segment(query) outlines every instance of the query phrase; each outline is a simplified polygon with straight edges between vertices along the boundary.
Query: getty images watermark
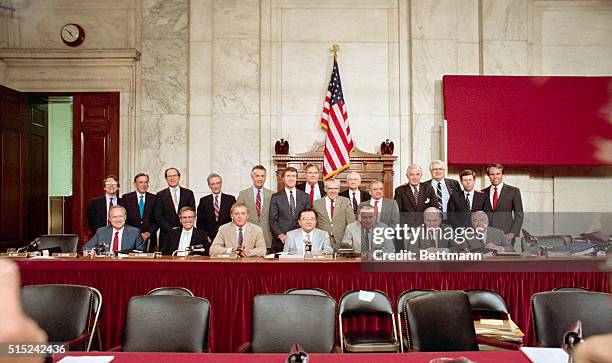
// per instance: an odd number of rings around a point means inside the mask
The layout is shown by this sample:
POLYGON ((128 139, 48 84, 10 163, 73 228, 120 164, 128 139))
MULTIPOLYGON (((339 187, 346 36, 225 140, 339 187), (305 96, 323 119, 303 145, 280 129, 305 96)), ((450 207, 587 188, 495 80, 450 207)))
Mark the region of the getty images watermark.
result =
POLYGON ((470 261, 483 259, 483 254, 479 252, 469 252, 466 247, 469 241, 483 241, 485 237, 485 230, 480 228, 464 227, 453 228, 449 226, 443 227, 428 227, 422 226, 416 227, 402 226, 398 225, 394 227, 376 227, 372 229, 372 242, 374 246, 371 257, 374 261, 412 261, 416 260, 427 261, 470 261), (404 241, 404 245, 419 249, 418 252, 412 251, 410 247, 399 252, 385 250, 382 246, 388 241, 404 241), (421 244, 427 246, 422 248, 417 247, 421 244))

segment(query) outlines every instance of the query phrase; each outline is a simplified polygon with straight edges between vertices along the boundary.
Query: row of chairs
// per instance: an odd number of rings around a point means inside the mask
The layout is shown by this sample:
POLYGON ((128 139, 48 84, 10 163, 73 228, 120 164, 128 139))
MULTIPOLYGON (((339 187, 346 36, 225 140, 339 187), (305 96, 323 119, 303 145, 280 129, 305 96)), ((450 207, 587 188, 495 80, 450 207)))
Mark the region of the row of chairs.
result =
MULTIPOLYGON (((336 310, 336 301, 322 289, 292 289, 283 294, 257 295, 253 300, 251 341, 240 346, 237 351, 264 353, 287 352, 294 343, 299 343, 307 352, 357 352, 438 351, 479 350, 473 323, 474 316, 509 319, 510 315, 505 300, 494 291, 482 290, 452 291, 414 290, 400 294, 395 312, 389 297, 382 291, 350 291, 342 297, 336 310), (386 331, 343 331, 343 318, 362 314, 386 315, 391 318, 391 328, 386 331), (336 313, 338 317, 340 347, 335 346, 336 313)), ((136 351, 203 352, 209 350, 208 338, 209 332, 210 304, 206 299, 196 297, 186 288, 157 288, 145 296, 132 297, 128 303, 121 346, 111 350, 136 351)), ((73 285, 33 285, 22 288, 24 310, 48 333, 50 341, 68 342, 71 350, 89 350, 95 340, 101 350, 98 322, 103 297, 95 288, 73 285)), ((606 333, 612 328, 612 317, 608 294, 583 291, 565 291, 535 293, 531 301, 534 328, 538 342, 545 347, 559 346, 564 329, 575 320, 582 320, 585 336, 606 333)))

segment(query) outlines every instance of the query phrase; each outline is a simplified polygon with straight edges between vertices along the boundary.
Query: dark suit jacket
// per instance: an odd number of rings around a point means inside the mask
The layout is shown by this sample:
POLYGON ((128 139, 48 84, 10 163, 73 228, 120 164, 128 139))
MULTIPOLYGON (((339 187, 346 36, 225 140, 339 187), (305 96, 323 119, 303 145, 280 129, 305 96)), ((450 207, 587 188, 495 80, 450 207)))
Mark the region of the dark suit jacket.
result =
MULTIPOLYGON (((90 229, 93 235, 98 229, 102 227, 107 226, 108 218, 108 212, 106 208, 106 195, 101 195, 92 199, 87 206, 86 211, 87 216, 90 229)), ((121 198, 117 195, 115 202, 117 204, 121 204, 121 198)))
MULTIPOLYGON (((181 227, 177 212, 175 209, 169 187, 158 192, 155 205, 155 220, 160 229, 160 246, 168 242, 168 235, 171 230, 176 227, 181 227)), ((181 187, 180 190, 179 205, 178 210, 185 206, 190 206, 195 209, 195 200, 193 192, 191 190, 181 187)))
MULTIPOLYGON (((449 190, 449 195, 451 195, 456 192, 462 190, 461 187, 460 183, 456 180, 447 178, 443 178, 446 185, 448 192, 449 190)), ((433 179, 428 179, 425 183, 431 185, 433 179)))
POLYGON ((429 207, 437 207, 437 196, 431 184, 421 182, 419 188, 419 196, 418 201, 415 201, 411 186, 407 183, 396 188, 394 198, 398 205, 400 213, 400 224, 407 224, 410 226, 420 226, 423 222, 423 211, 429 207))
MULTIPOLYGON (((325 190, 324 189, 324 182, 322 181, 318 181, 318 185, 321 197, 321 198, 325 196, 326 194, 325 190)), ((306 188, 306 182, 304 182, 296 185, 296 188, 300 190, 305 192, 306 188)))
POLYGON ((221 193, 221 199, 219 209, 219 214, 218 221, 215 221, 214 211, 213 194, 206 195, 200 199, 197 211, 197 228, 205 231, 212 241, 216 236, 218 230, 221 225, 231 222, 230 208, 236 201, 234 196, 223 193, 221 193))
POLYGON ((150 238, 150 247, 153 248, 157 245, 157 231, 159 228, 155 221, 154 212, 156 198, 155 194, 147 192, 145 197, 144 212, 142 218, 140 215, 138 196, 136 191, 122 195, 121 205, 125 207, 127 211, 127 217, 126 224, 139 229, 141 233, 148 232, 151 234, 150 238))
MULTIPOLYGON (((360 190, 360 198, 361 198, 359 203, 370 200, 371 198, 370 194, 366 191, 360 190)), ((351 196, 350 189, 348 189, 338 194, 341 196, 343 196, 349 199, 351 203, 351 208, 353 207, 352 205, 352 201, 351 196)))
POLYGON ((310 202, 309 195, 302 191, 297 189, 297 186, 295 195, 296 203, 295 215, 293 218, 290 212, 289 203, 286 192, 284 188, 271 196, 269 213, 270 219, 269 223, 274 239, 272 245, 272 249, 276 251, 282 251, 283 247, 283 243, 277 238, 281 234, 285 234, 289 231, 300 227, 297 222, 300 211, 311 207, 310 202))
MULTIPOLYGON (((448 222, 454 227, 471 227, 471 215, 467 210, 465 203, 465 196, 464 191, 459 191, 451 195, 447 207, 448 222)), ((472 203, 471 212, 483 211, 486 197, 484 193, 473 190, 472 203)))
MULTIPOLYGON (((173 252, 178 249, 182 232, 182 228, 170 230, 169 241, 162 246, 160 246, 160 249, 164 255, 172 255, 173 252)), ((190 246, 198 245, 200 244, 204 246, 205 251, 202 255, 209 255, 209 251, 211 243, 208 238, 206 231, 195 228, 192 228, 190 246)))
POLYGON ((519 236, 521 229, 524 216, 520 189, 504 183, 500 194, 499 192, 497 209, 494 211, 490 199, 490 195, 494 193, 494 189, 490 186, 484 189, 485 200, 484 211, 489 215, 489 225, 502 230, 505 233, 514 233, 515 236, 519 236))

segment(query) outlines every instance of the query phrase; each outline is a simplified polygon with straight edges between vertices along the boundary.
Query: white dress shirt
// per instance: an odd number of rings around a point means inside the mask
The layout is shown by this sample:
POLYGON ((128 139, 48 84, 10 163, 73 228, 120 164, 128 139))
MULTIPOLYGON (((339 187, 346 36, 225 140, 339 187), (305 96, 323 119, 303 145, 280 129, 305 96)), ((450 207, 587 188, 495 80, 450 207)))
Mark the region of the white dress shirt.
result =
POLYGON ((264 188, 259 189, 254 186, 251 188, 253 189, 254 199, 253 198, 255 207, 257 204, 257 196, 259 190, 260 192, 261 205, 261 209, 263 212, 264 204, 264 188))
POLYGON ((193 228, 187 230, 183 228, 182 231, 178 247, 178 250, 184 251, 189 245, 190 247, 191 239, 193 236, 193 228))
POLYGON ((321 195, 320 190, 318 186, 318 182, 313 185, 310 185, 310 183, 306 182, 305 187, 305 191, 310 197, 310 190, 313 189, 314 189, 314 196, 313 201, 315 201, 321 198, 321 195))
MULTIPOLYGON (((327 196, 323 198, 325 199, 326 210, 328 215, 328 216, 331 222, 332 217, 331 208, 331 203, 332 199, 327 196)), ((337 201, 337 197, 334 201, 334 212, 337 207, 336 203, 337 201)), ((333 223, 332 226, 333 228, 333 223)))
POLYGON ((353 206, 353 198, 355 198, 357 207, 358 207, 361 202, 360 197, 361 199, 361 194, 359 189, 355 190, 353 190, 349 189, 349 195, 348 197, 351 203, 351 207, 355 208, 354 207, 356 206, 353 206))
POLYGON ((105 195, 106 199, 106 203, 107 221, 108 219, 109 212, 111 197, 113 200, 113 205, 117 205, 118 203, 118 199, 117 195, 113 196, 112 196, 108 194, 105 195))
POLYGON ((370 200, 370 204, 373 208, 375 207, 375 203, 378 202, 377 207, 376 205, 378 216, 377 221, 381 221, 380 220, 382 213, 383 198, 376 200, 373 198, 371 199, 370 200))
POLYGON ((118 230, 113 227, 113 230, 111 238, 110 245, 109 249, 113 251, 113 252, 116 251, 121 250, 122 242, 122 237, 124 229, 124 227, 118 230), (117 232, 119 232, 118 237, 118 250, 113 250, 113 243, 116 231, 117 232))
POLYGON ((180 204, 180 186, 178 186, 174 188, 170 187, 169 188, 171 195, 171 200, 174 200, 174 193, 176 193, 176 211, 178 214, 178 207, 180 204))
POLYGON ((470 210, 472 209, 474 193, 474 190, 470 191, 469 192, 464 190, 464 200, 467 198, 469 200, 469 204, 470 210))
MULTIPOLYGON (((492 208, 493 206, 493 198, 495 191, 494 187, 495 186, 491 185, 489 199, 490 197, 490 201, 492 208)), ((502 181, 497 187, 498 199, 501 195, 501 191, 504 184, 502 181)))
POLYGON ((291 204, 290 199, 290 191, 292 192, 293 198, 296 206, 297 206, 297 202, 296 193, 297 189, 295 187, 291 189, 285 187, 286 196, 289 203, 290 204, 291 204))

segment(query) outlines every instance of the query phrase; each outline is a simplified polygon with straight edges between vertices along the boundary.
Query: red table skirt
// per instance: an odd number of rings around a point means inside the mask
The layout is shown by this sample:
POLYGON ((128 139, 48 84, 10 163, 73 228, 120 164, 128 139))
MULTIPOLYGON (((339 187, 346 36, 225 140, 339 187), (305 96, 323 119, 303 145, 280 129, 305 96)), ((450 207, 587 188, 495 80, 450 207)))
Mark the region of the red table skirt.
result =
MULTIPOLYGON (((529 359, 520 351, 497 351, 493 352, 452 352, 428 353, 382 354, 309 354, 309 363, 342 362, 360 363, 383 362, 417 362, 426 363, 435 358, 453 358, 464 357, 478 363, 530 363, 529 359)), ((175 362, 195 362, 234 363, 242 363, 246 361, 253 363, 282 363, 286 360, 287 354, 188 354, 166 353, 116 353, 97 353, 96 355, 114 355, 113 363, 140 363, 175 362)), ((91 355, 93 353, 71 353, 70 356, 91 355)), ((54 357, 53 361, 57 363, 63 355, 54 357)))
POLYGON ((85 285, 98 288, 103 296, 103 308, 100 326, 104 345, 108 348, 120 344, 126 305, 130 297, 145 294, 153 288, 165 286, 179 286, 188 288, 197 296, 207 298, 212 303, 210 344, 213 352, 231 352, 250 338, 252 300, 256 294, 281 293, 291 288, 303 288, 318 287, 326 290, 338 301, 343 294, 349 291, 378 289, 387 292, 394 302, 403 291, 417 289, 455 290, 462 289, 491 289, 500 293, 508 303, 512 318, 526 335, 525 343, 532 346, 533 334, 529 314, 530 297, 536 292, 547 291, 559 286, 580 286, 595 291, 608 291, 607 275, 597 272, 362 272, 359 262, 238 262, 216 261, 141 261, 115 260, 111 261, 78 259, 74 260, 19 260, 23 285, 56 283, 85 285))

